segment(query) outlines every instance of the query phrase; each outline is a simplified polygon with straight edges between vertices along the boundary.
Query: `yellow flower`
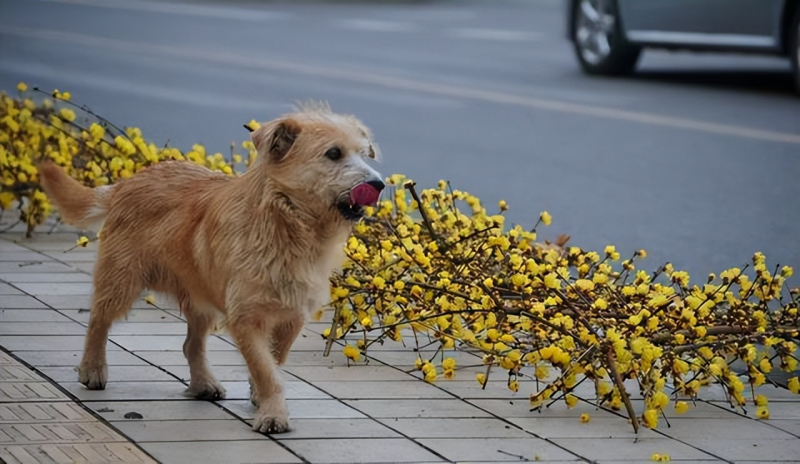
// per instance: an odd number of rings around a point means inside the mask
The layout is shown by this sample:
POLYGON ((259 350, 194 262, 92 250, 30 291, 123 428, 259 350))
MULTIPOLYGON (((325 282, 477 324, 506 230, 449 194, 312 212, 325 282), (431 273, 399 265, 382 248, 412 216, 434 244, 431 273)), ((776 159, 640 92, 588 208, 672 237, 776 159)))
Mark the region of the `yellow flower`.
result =
POLYGON ((571 394, 567 394, 564 398, 568 408, 571 408, 577 405, 578 401, 577 397, 571 394))
POLYGON ((476 381, 482 386, 486 384, 487 379, 485 374, 483 373, 480 373, 476 374, 476 381))
POLYGON ((588 423, 590 420, 590 415, 587 413, 582 413, 580 417, 580 422, 583 423, 588 423))
POLYGON ((765 420, 769 419, 770 415, 768 407, 764 406, 759 406, 758 408, 757 406, 756 414, 757 418, 761 420, 765 420))
POLYGON ((754 401, 757 406, 767 406, 768 402, 768 399, 763 395, 760 394, 755 397, 754 401))
POLYGON ((154 306, 156 306, 156 300, 154 295, 153 294, 149 294, 145 296, 144 301, 148 304, 154 306))
POLYGON ((504 211, 508 210, 508 205, 506 201, 504 200, 500 200, 498 204, 500 211, 504 211))
POLYGON ((453 357, 448 357, 443 360, 441 365, 444 370, 454 370, 456 367, 456 361, 453 357))
POLYGON ((344 347, 343 352, 347 358, 356 362, 360 359, 360 350, 354 346, 348 344, 344 347))
POLYGON ((636 255, 641 258, 643 259, 647 257, 647 253, 646 250, 642 249, 641 249, 637 251, 636 250, 636 255))
POLYGON ((546 211, 543 211, 540 215, 540 220, 545 226, 549 226, 551 224, 552 220, 551 214, 546 211))
POLYGON ((519 391, 519 382, 515 380, 508 382, 508 388, 515 393, 519 391))
POLYGON ((78 238, 76 242, 76 246, 85 247, 87 246, 90 241, 89 240, 86 236, 82 236, 78 238))
POLYGON ((642 418, 645 426, 652 429, 656 429, 658 422, 658 414, 657 410, 653 409, 648 409, 643 412, 642 418))
POLYGON ((788 380, 787 388, 793 393, 796 394, 800 393, 800 381, 797 377, 793 377, 788 380))
POLYGON ((372 280, 373 285, 377 288, 381 289, 385 288, 385 279, 379 276, 375 276, 372 280))
POLYGON ((671 459, 669 454, 659 453, 653 453, 655 454, 651 455, 651 459, 652 461, 661 462, 670 462, 671 459))
POLYGON ((19 82, 17 85, 17 89, 19 92, 23 92, 27 91, 28 87, 26 83, 24 82, 19 82))
POLYGON ((689 407, 687 402, 683 401, 677 401, 674 407, 675 411, 679 414, 683 414, 687 411, 689 407))
POLYGON ((253 119, 244 125, 252 131, 254 131, 260 128, 260 123, 253 119))
POLYGON ((59 113, 60 117, 65 120, 71 122, 75 120, 75 112, 70 109, 66 108, 62 108, 59 113))
POLYGON ((594 306, 598 309, 602 310, 607 309, 608 305, 606 301, 602 298, 598 298, 594 303, 594 306))

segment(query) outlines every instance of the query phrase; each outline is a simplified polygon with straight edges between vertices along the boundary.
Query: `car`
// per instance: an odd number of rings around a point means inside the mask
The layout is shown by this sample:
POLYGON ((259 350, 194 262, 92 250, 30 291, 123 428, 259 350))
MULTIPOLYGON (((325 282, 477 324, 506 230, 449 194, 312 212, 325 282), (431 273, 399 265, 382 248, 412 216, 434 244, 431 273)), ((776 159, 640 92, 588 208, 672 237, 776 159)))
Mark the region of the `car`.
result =
POLYGON ((655 48, 677 50, 739 52, 782 56, 790 59, 795 87, 800 93, 800 6, 800 0, 566 0, 568 36, 571 40, 579 63, 586 73, 598 75, 619 75, 634 72, 643 48, 655 48))

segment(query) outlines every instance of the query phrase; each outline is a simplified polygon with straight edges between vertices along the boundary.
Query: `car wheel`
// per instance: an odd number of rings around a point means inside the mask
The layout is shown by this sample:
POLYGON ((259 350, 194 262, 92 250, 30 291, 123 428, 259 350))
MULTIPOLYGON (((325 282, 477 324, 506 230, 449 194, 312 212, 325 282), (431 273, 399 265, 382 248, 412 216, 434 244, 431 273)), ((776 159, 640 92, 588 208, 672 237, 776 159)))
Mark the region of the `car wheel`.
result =
POLYGON ((795 85, 797 92, 800 93, 800 8, 795 13, 795 14, 790 33, 791 34, 790 47, 789 51, 795 85))
POLYGON ((572 39, 577 57, 584 71, 590 74, 618 75, 633 72, 641 52, 641 47, 628 43, 623 36, 617 6, 615 0, 577 0, 574 5, 573 15, 572 39))

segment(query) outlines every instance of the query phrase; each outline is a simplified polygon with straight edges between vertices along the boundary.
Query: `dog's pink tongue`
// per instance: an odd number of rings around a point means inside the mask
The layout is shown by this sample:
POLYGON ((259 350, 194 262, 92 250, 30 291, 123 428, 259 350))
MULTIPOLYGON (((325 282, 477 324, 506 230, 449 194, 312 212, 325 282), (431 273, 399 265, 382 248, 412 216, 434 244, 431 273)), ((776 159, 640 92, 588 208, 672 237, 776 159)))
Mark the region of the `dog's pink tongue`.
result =
POLYGON ((353 188, 350 193, 350 197, 351 203, 360 206, 364 206, 375 205, 379 199, 380 191, 367 183, 362 183, 353 188))

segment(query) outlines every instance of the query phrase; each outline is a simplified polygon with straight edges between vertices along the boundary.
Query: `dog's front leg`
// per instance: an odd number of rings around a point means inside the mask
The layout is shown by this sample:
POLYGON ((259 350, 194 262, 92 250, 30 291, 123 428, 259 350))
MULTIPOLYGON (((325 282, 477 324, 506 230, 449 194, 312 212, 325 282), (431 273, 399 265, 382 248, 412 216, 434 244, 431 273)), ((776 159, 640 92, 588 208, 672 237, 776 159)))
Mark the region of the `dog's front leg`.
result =
POLYGON ((248 313, 242 314, 241 310, 236 311, 237 317, 229 321, 229 330, 245 360, 249 369, 253 401, 259 407, 253 422, 253 430, 263 433, 283 433, 289 431, 288 410, 285 400, 281 383, 276 371, 276 361, 273 356, 270 337, 273 327, 266 320, 265 315, 269 314, 269 308, 249 309, 248 313))

